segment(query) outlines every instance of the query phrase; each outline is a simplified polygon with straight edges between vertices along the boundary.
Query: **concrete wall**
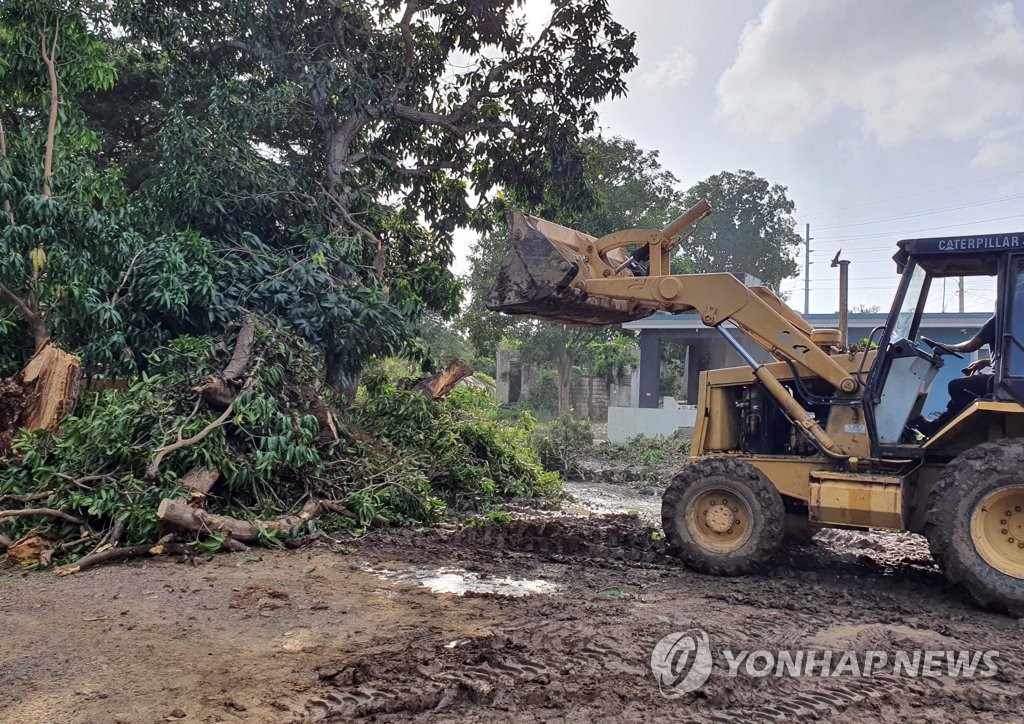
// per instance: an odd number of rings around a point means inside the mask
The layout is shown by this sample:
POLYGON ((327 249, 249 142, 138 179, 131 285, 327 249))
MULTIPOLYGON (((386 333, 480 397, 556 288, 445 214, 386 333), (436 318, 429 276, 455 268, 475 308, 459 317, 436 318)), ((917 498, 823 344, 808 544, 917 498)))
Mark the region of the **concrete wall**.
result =
POLYGON ((496 387, 495 394, 502 403, 507 404, 518 402, 524 400, 528 397, 531 387, 538 381, 540 374, 536 365, 520 362, 519 349, 502 348, 497 350, 496 367, 496 387))
POLYGON ((588 419, 595 421, 604 421, 607 417, 609 405, 609 395, 604 379, 593 377, 584 377, 577 380, 571 385, 570 392, 571 405, 577 418, 588 419))
POLYGON ((669 437, 681 428, 691 428, 695 425, 696 410, 691 408, 683 409, 667 409, 613 406, 608 408, 608 440, 612 443, 625 443, 641 434, 648 437, 669 437))

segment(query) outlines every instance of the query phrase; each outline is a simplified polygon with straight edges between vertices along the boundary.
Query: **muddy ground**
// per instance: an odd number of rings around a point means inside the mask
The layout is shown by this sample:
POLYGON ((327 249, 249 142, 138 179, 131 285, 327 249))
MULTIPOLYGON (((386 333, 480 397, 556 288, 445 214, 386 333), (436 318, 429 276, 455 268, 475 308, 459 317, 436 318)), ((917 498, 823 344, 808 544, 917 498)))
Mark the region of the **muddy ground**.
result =
POLYGON ((98 569, 67 578, 0 568, 0 722, 89 722, 382 721, 635 721, 657 719, 732 721, 815 718, 855 721, 1020 721, 1024 630, 1018 620, 979 610, 945 583, 915 536, 829 532, 807 546, 792 548, 762 574, 732 580, 689 573, 669 558, 644 521, 657 519, 658 497, 644 486, 573 482, 563 506, 511 506, 513 520, 424 533, 405 531, 377 534, 341 546, 215 556, 186 562, 155 560, 98 569), (858 650, 999 650, 999 672, 988 678, 728 677, 718 649, 796 649, 804 647, 858 650), (663 697, 648 665, 655 642, 673 631, 705 630, 716 659, 710 680, 698 691, 673 700, 663 697))

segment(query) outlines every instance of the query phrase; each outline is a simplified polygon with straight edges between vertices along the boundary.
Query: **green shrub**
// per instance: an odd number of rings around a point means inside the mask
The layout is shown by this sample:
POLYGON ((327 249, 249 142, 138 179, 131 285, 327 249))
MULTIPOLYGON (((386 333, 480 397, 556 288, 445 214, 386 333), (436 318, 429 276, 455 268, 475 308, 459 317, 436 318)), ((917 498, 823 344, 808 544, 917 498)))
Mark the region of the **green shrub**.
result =
POLYGON ((595 448, 594 453, 596 457, 612 462, 623 463, 636 471, 638 478, 650 482, 656 482, 682 465, 690 450, 691 439, 677 431, 668 437, 648 437, 640 435, 626 443, 620 444, 606 444, 595 448))
POLYGON ((532 438, 533 445, 545 469, 563 474, 569 474, 574 470, 581 455, 592 447, 593 441, 591 425, 589 421, 575 418, 570 415, 566 415, 557 418, 548 424, 538 427, 532 438))

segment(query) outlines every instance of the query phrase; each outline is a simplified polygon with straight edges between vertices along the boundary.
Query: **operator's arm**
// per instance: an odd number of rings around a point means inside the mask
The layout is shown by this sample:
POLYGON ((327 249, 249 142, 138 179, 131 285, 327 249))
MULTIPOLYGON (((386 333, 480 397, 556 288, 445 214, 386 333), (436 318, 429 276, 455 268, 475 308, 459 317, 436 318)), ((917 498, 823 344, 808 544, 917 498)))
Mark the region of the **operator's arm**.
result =
POLYGON ((953 344, 947 344, 941 343, 937 345, 947 350, 960 353, 970 353, 976 351, 987 344, 991 348, 993 344, 995 335, 995 317, 993 316, 983 326, 974 337, 959 343, 953 344))
POLYGON ((972 338, 962 342, 954 344, 939 343, 939 346, 945 349, 961 353, 970 353, 976 351, 986 344, 977 337, 972 338))

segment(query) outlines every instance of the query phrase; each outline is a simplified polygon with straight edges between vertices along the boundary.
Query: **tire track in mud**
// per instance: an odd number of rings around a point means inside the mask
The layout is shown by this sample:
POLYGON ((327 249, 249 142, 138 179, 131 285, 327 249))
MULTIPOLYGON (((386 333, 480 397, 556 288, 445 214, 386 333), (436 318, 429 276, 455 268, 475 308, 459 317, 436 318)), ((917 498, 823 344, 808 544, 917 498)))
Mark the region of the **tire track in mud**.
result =
POLYGON ((357 686, 332 687, 307 703, 297 722, 333 722, 380 715, 413 715, 431 711, 500 706, 518 709, 530 706, 537 693, 523 688, 529 683, 548 689, 547 697, 569 695, 568 708, 573 697, 565 688, 574 681, 621 677, 632 680, 629 688, 674 711, 680 721, 705 722, 781 721, 839 713, 870 699, 886 695, 893 683, 877 679, 822 683, 816 679, 791 679, 778 683, 750 677, 728 678, 717 665, 708 683, 707 700, 697 703, 690 699, 671 701, 661 699, 647 663, 654 641, 599 633, 594 628, 569 621, 554 620, 514 625, 498 633, 465 644, 463 652, 436 644, 432 662, 393 672, 357 686))
MULTIPOLYGON (((675 700, 663 699, 648 666, 656 640, 669 631, 697 627, 706 630, 716 649, 752 650, 944 648, 928 636, 955 636, 948 646, 969 649, 989 640, 978 619, 966 630, 953 622, 975 619, 954 600, 942 600, 939 575, 917 564, 895 572, 892 564, 858 561, 845 550, 837 552, 819 544, 798 549, 794 557, 802 570, 790 570, 786 559, 766 575, 724 580, 685 571, 653 529, 631 515, 581 517, 541 516, 501 522, 493 521, 401 540, 398 547, 411 546, 427 557, 457 548, 462 566, 476 559, 490 565, 507 553, 504 565, 520 569, 532 553, 572 572, 563 594, 500 605, 512 624, 468 641, 425 640, 401 661, 368 654, 353 664, 363 673, 353 681, 326 686, 317 697, 293 706, 298 721, 343 721, 367 717, 387 721, 441 716, 478 722, 498 718, 529 718, 538 710, 568 715, 579 711, 626 719, 660 717, 696 722, 786 721, 837 717, 866 721, 932 712, 948 720, 977 712, 1014 714, 1022 691, 1013 678, 1020 665, 1011 657, 997 679, 967 682, 877 675, 873 677, 730 677, 717 652, 711 678, 698 693, 675 700), (588 606, 583 599, 608 579, 631 591, 613 605, 588 606), (671 609, 677 594, 688 608, 671 609), (647 614, 636 611, 640 603, 652 605, 647 614)), ((1007 624, 999 633, 1003 647, 1020 640, 1007 624)))
POLYGON ((515 519, 504 522, 491 522, 467 527, 455 535, 454 542, 460 545, 527 552, 539 554, 614 560, 637 563, 652 563, 673 561, 659 530, 630 515, 618 514, 588 518, 564 517, 515 519))
POLYGON ((465 704, 488 707, 504 701, 514 703, 523 684, 534 683, 545 686, 557 680, 577 679, 603 673, 642 677, 650 675, 645 663, 649 654, 634 639, 596 633, 593 627, 562 620, 546 620, 541 622, 515 624, 484 637, 455 644, 436 644, 427 664, 421 664, 373 680, 371 684, 331 688, 308 702, 298 721, 338 721, 381 714, 413 714, 465 704))
MULTIPOLYGON (((428 662, 376 673, 368 682, 355 686, 332 687, 308 702, 299 721, 340 721, 379 715, 410 715, 439 710, 528 708, 539 695, 552 705, 569 709, 582 692, 577 689, 579 682, 616 680, 619 688, 675 711, 682 721, 740 722, 754 720, 777 721, 836 713, 885 694, 887 683, 873 679, 837 682, 817 679, 767 680, 750 677, 727 678, 722 662, 717 662, 703 700, 663 701, 649 668, 649 655, 660 635, 656 627, 615 629, 576 617, 517 623, 490 634, 455 646, 435 641, 430 652, 418 652, 428 662), (523 685, 536 685, 532 691, 523 685)), ((759 647, 804 624, 780 623, 778 628, 770 624, 748 628, 742 639, 759 647)), ((727 640, 725 628, 708 627, 713 640, 727 640)), ((374 662, 363 662, 361 670, 371 670, 374 662)))

